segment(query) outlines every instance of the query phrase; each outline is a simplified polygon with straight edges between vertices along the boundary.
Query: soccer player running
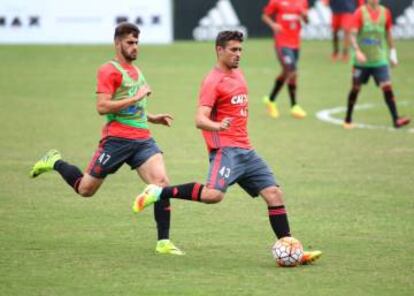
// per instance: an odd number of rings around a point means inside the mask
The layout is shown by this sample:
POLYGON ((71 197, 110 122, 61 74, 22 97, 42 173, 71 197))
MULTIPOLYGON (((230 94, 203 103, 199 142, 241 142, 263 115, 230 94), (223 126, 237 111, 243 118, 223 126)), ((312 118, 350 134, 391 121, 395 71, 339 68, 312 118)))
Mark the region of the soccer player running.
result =
POLYGON ((367 4, 357 9, 354 15, 354 28, 351 38, 351 42, 355 52, 353 60, 353 72, 352 87, 348 96, 347 111, 343 127, 347 129, 353 128, 352 119, 353 110, 362 84, 366 84, 372 75, 376 83, 382 90, 385 101, 391 115, 393 126, 397 128, 410 124, 410 119, 405 117, 399 117, 390 78, 389 67, 389 60, 394 67, 398 64, 397 54, 392 36, 392 17, 390 11, 386 8, 379 4, 380 0, 367 0, 367 4))
MULTIPOLYGON (((96 108, 99 114, 106 116, 107 122, 102 131, 102 138, 96 151, 85 172, 81 172, 79 168, 61 159, 60 153, 55 150, 51 150, 34 165, 30 174, 33 178, 43 173, 53 170, 57 171, 63 178, 80 196, 87 197, 93 196, 98 190, 108 174, 113 174, 125 163, 135 170, 143 181, 148 184, 156 184, 161 187, 168 185, 168 179, 161 151, 151 136, 147 122, 169 126, 173 118, 168 114, 151 114, 146 111, 147 97, 152 92, 142 73, 133 63, 138 54, 138 42, 140 31, 138 27, 130 23, 121 23, 116 27, 114 36, 115 58, 100 67, 97 76, 97 99, 96 108)), ((170 200, 164 200, 154 206, 154 214, 158 232, 158 239, 155 251, 159 253, 179 255, 185 254, 169 240, 170 216, 170 200)))
POLYGON ((275 118, 279 117, 279 111, 276 102, 276 98, 285 83, 287 84, 291 107, 291 115, 296 118, 302 119, 307 115, 304 109, 298 104, 296 95, 297 91, 297 66, 299 58, 300 41, 300 37, 302 22, 307 22, 307 11, 308 5, 307 0, 269 0, 268 4, 264 7, 262 18, 263 22, 267 24, 273 32, 275 49, 277 56, 282 68, 281 72, 277 77, 269 96, 264 96, 263 101, 270 117, 275 118))
POLYGON ((333 61, 336 61, 340 59, 345 62, 349 60, 349 55, 350 39, 352 27, 353 19, 353 14, 357 8, 359 6, 364 4, 364 0, 324 0, 325 4, 330 6, 332 13, 331 25, 332 29, 332 43, 333 51, 331 56, 333 61), (340 38, 339 34, 341 30, 343 33, 343 39, 342 52, 340 57, 340 48, 339 44, 340 38))
MULTIPOLYGON (((209 152, 210 167, 206 186, 199 183, 190 183, 173 186, 162 187, 154 185, 147 186, 142 193, 138 195, 133 205, 134 212, 140 212, 149 205, 173 198, 181 199, 210 204, 220 202, 223 198, 228 187, 237 183, 252 197, 261 196, 267 205, 270 224, 277 238, 291 236, 287 214, 282 196, 282 192, 270 169, 260 156, 253 149, 250 143, 247 131, 248 109, 248 90, 246 81, 242 72, 239 68, 242 50, 243 34, 237 31, 224 31, 219 33, 216 39, 216 47, 217 63, 204 79, 201 87, 196 115, 196 127, 201 130, 209 152)), ((305 252, 303 263, 308 263, 315 260, 321 256, 321 251, 305 252)))

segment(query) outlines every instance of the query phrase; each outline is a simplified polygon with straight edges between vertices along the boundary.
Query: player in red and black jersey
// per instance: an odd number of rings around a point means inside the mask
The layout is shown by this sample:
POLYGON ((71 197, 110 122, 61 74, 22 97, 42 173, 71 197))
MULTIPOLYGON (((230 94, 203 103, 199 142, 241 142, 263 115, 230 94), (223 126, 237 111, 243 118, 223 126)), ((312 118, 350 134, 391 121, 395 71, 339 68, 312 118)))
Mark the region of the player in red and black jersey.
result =
POLYGON ((276 102, 276 98, 285 83, 287 82, 291 106, 291 115, 297 118, 303 118, 308 114, 301 108, 297 102, 296 94, 297 90, 297 64, 299 59, 300 43, 300 37, 302 22, 307 22, 307 13, 308 5, 307 0, 270 0, 264 8, 262 16, 262 20, 270 27, 273 33, 275 50, 279 61, 282 67, 282 71, 277 77, 269 96, 264 96, 263 101, 267 108, 269 115, 273 118, 278 118, 279 112, 276 102))
MULTIPOLYGON (((134 212, 140 212, 147 206, 171 198, 175 198, 211 204, 220 202, 224 197, 228 187, 236 183, 253 198, 261 196, 267 205, 270 224, 277 238, 290 236, 290 230, 287 213, 282 196, 282 192, 271 169, 255 151, 250 143, 247 130, 248 108, 248 87, 242 71, 238 68, 242 52, 243 33, 236 31, 224 31, 219 33, 216 39, 216 45, 217 63, 204 79, 201 87, 196 115, 196 125, 202 132, 209 154, 210 165, 206 185, 198 183, 190 183, 173 186, 163 187, 152 185, 147 186, 143 192, 137 196, 133 206, 134 212)), ((315 260, 321 256, 321 251, 310 251, 305 252, 301 263, 305 264, 315 260)))

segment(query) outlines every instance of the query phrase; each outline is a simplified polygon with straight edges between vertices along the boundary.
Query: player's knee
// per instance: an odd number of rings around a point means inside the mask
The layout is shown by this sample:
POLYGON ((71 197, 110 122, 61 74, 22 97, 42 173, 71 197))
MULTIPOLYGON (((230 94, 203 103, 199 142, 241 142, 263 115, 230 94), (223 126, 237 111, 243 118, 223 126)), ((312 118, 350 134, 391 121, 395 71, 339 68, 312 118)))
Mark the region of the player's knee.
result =
POLYGON ((283 191, 278 187, 274 186, 263 190, 262 194, 266 202, 269 206, 279 206, 284 204, 283 197, 283 191))
POLYGON ((223 200, 224 196, 224 193, 220 191, 207 189, 208 190, 203 191, 202 198, 202 202, 210 204, 218 203, 223 200))
POLYGON ((95 194, 96 190, 97 189, 93 186, 85 185, 83 186, 79 186, 78 191, 77 191, 80 196, 85 197, 91 197, 95 194))
POLYGON ((153 182, 150 182, 156 185, 161 187, 165 187, 169 185, 170 184, 169 180, 166 176, 162 176, 162 177, 155 178, 153 182))

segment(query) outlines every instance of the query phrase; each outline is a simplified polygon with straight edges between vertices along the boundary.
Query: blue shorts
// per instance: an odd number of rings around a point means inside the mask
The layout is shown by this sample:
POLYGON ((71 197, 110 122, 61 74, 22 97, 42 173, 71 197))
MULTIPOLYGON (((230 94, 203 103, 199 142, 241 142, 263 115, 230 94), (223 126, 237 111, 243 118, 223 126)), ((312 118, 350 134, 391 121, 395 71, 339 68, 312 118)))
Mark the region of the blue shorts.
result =
POLYGON ((299 49, 295 49, 286 47, 276 47, 276 51, 279 61, 281 65, 285 71, 296 71, 297 67, 297 64, 299 60, 299 49))
POLYGON ((140 166, 153 155, 162 152, 152 138, 144 140, 132 140, 112 137, 108 137, 100 141, 99 146, 87 168, 87 173, 97 178, 104 178, 109 174, 113 174, 126 162, 132 169, 135 169, 140 166))
POLYGON ((367 84, 371 76, 373 77, 377 86, 379 86, 381 82, 382 83, 390 81, 389 66, 370 67, 354 66, 353 71, 353 83, 359 85, 363 84, 367 84))
POLYGON ((253 150, 249 150, 233 147, 224 147, 210 152, 209 157, 210 164, 207 183, 207 187, 216 189, 222 192, 226 192, 227 188, 235 183, 239 184, 250 196, 257 197, 261 190, 273 186, 279 186, 276 181, 274 176, 271 170, 259 155, 253 150))

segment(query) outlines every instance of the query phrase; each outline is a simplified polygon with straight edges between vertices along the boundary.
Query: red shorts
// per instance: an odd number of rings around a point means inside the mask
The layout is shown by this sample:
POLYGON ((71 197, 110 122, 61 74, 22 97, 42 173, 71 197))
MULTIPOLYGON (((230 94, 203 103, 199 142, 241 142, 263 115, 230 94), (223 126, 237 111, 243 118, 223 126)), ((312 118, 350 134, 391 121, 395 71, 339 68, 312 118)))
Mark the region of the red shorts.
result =
POLYGON ((333 14, 332 17, 332 21, 331 25, 333 30, 344 30, 348 31, 351 30, 353 22, 353 14, 351 13, 343 13, 339 14, 333 14))

